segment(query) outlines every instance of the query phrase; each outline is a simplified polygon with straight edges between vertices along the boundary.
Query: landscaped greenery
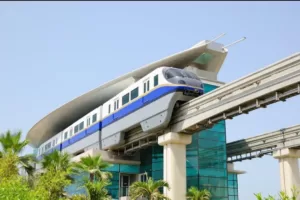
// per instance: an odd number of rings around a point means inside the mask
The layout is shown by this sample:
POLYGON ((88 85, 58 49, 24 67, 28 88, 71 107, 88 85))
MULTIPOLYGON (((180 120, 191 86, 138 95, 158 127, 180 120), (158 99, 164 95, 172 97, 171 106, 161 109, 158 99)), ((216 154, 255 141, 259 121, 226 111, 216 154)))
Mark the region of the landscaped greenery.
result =
POLYGON ((208 190, 204 189, 205 190, 199 190, 199 189, 195 187, 190 187, 192 188, 189 188, 187 195, 187 199, 190 200, 210 200, 211 196, 211 194, 208 190))
MULTIPOLYGON (((103 170, 111 165, 103 161, 100 156, 90 157, 92 156, 82 157, 78 163, 71 162, 71 158, 69 154, 55 151, 48 155, 45 155, 39 163, 42 167, 41 171, 35 172, 34 164, 38 162, 33 155, 28 155, 22 156, 20 155, 29 142, 28 140, 21 141, 21 131, 14 133, 8 131, 0 135, 0 144, 1 148, 0 155, 0 199, 19 200, 108 200, 112 199, 108 194, 107 186, 111 184, 110 179, 112 178, 112 174, 103 170), (80 174, 85 173, 90 174, 86 180, 82 181, 81 187, 86 189, 86 194, 69 196, 65 191, 66 187, 73 183, 72 175, 80 174), (21 176, 19 172, 21 167, 27 172, 27 176, 21 176)), ((154 181, 151 177, 147 177, 146 182, 134 182, 129 189, 130 199, 134 200, 138 199, 155 200, 167 200, 170 199, 161 193, 162 189, 170 189, 169 184, 161 180, 154 181)), ((210 192, 206 190, 202 191, 192 186, 187 193, 187 199, 194 200, 209 200, 211 196, 210 192)))
POLYGON ((162 180, 155 181, 151 178, 147 176, 147 178, 146 182, 142 182, 138 181, 133 183, 130 187, 129 193, 130 195, 130 199, 135 200, 142 198, 149 200, 169 200, 169 198, 163 195, 159 190, 160 189, 164 188, 168 189, 170 188, 168 183, 162 180))
POLYGON ((291 188, 291 195, 288 195, 286 192, 282 191, 279 192, 278 197, 270 195, 267 196, 269 197, 263 197, 261 193, 254 194, 257 200, 297 200, 297 196, 298 197, 300 193, 299 189, 294 186, 295 187, 291 188))
POLYGON ((0 156, 0 199, 19 200, 73 200, 106 200, 111 199, 105 187, 110 184, 109 179, 112 177, 110 173, 101 171, 105 168, 109 166, 109 164, 103 161, 100 156, 83 158, 77 163, 72 163, 71 158, 69 154, 56 151, 44 157, 39 163, 42 167, 41 172, 35 172, 33 165, 38 162, 33 155, 19 156, 25 147, 29 143, 27 140, 21 141, 21 132, 12 133, 8 131, 0 135, 0 143, 1 147, 0 156), (82 185, 86 190, 87 195, 80 195, 68 196, 65 191, 65 188, 73 182, 71 175, 82 172, 88 172, 90 175, 90 179, 84 181, 82 185), (20 167, 26 170, 28 176, 25 177, 20 175, 19 170, 20 167))

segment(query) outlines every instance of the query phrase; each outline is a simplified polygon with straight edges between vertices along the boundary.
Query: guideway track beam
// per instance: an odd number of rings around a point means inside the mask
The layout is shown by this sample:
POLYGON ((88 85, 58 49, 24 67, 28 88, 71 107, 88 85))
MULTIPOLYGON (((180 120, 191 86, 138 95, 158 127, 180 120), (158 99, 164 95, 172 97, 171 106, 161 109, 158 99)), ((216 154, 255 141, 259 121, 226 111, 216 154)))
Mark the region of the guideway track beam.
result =
POLYGON ((264 155, 272 155, 272 153, 278 150, 287 148, 289 149, 296 148, 300 148, 300 125, 296 125, 298 126, 293 126, 285 129, 281 129, 277 131, 272 132, 257 136, 249 138, 228 143, 227 146, 227 162, 233 162, 251 159, 254 158, 261 157, 264 155))
POLYGON ((247 114, 251 111, 260 108, 265 108, 267 105, 281 101, 284 101, 289 98, 300 94, 300 53, 297 53, 278 62, 268 66, 258 71, 233 82, 224 85, 204 95, 185 103, 178 108, 174 112, 169 126, 166 130, 154 133, 143 133, 142 130, 134 130, 135 134, 127 133, 126 138, 126 143, 118 148, 126 153, 133 152, 139 149, 142 143, 144 148, 147 144, 148 138, 151 138, 151 143, 148 144, 151 146, 158 136, 168 132, 173 132, 187 134, 192 134, 196 132, 210 128, 216 123, 221 120, 232 119, 232 118, 241 114, 247 114))
POLYGON ((183 133, 188 133, 192 134, 197 131, 202 130, 221 120, 230 119, 238 115, 260 108, 279 101, 284 101, 288 98, 300 94, 300 54, 296 54, 270 66, 231 83, 227 84, 204 95, 190 101, 184 104, 173 114, 169 131, 183 133))

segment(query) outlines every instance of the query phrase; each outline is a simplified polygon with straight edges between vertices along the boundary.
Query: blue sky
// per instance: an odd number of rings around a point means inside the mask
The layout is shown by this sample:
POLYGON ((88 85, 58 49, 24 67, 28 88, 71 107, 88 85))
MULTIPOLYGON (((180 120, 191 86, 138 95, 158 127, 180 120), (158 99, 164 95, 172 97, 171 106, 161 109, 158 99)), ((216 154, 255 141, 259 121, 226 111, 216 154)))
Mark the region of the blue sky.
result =
MULTIPOLYGON (((224 32, 228 34, 218 41, 227 44, 246 36, 247 40, 230 48, 227 58, 218 76, 220 81, 229 82, 248 74, 300 50, 299 29, 300 7, 300 2, 153 2, 0 2, 0 87, 1 101, 0 108, 0 132, 9 129, 22 129, 24 136, 27 132, 37 121, 56 108, 76 97, 98 86, 123 74, 169 55, 185 49, 204 39, 211 39, 224 32)), ((240 116, 227 122, 227 138, 228 142, 299 124, 299 105, 300 97, 294 97, 286 102, 272 105, 266 109, 254 111, 248 115, 240 116)), ((269 156, 258 159, 237 163, 235 168, 247 171, 245 175, 239 176, 239 189, 240 199, 253 199, 253 193, 261 191, 265 194, 273 194, 279 192, 279 170, 278 161, 269 156)))

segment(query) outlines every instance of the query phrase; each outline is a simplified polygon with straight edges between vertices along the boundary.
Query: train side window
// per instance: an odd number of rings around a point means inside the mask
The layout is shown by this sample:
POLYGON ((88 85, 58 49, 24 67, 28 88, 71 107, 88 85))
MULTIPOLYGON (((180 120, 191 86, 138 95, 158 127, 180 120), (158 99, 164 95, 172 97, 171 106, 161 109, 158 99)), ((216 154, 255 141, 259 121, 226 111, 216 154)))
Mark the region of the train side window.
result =
POLYGON ((64 135, 64 140, 66 140, 68 136, 68 132, 65 132, 64 135))
POLYGON ((144 82, 144 93, 148 92, 150 88, 148 87, 150 86, 149 83, 150 83, 149 79, 145 81, 144 82))
POLYGON ((132 100, 139 96, 139 92, 138 87, 134 89, 131 91, 131 100, 132 100))
POLYGON ((50 142, 46 144, 45 147, 45 151, 46 151, 51 148, 51 142, 50 142))
POLYGON ((119 107, 119 99, 116 99, 114 102, 114 110, 117 110, 119 107))
POLYGON ((111 110, 111 104, 109 104, 108 107, 108 114, 110 114, 111 110))
POLYGON ((92 117, 92 123, 95 123, 97 120, 97 113, 95 113, 92 117))
POLYGON ((87 127, 90 126, 91 122, 90 124, 90 117, 88 117, 87 120, 87 127))
POLYGON ((84 128, 84 122, 82 121, 79 125, 79 130, 83 130, 84 128))
POLYGON ((74 129, 74 133, 75 135, 78 131, 78 127, 79 128, 77 124, 74 129))
POLYGON ((125 94, 122 98, 122 105, 124 105, 128 103, 129 101, 129 93, 125 94))
POLYGON ((155 75, 154 78, 154 87, 158 85, 158 75, 155 75))
POLYGON ((73 134, 73 128, 71 127, 69 132, 70 138, 73 134))
POLYGON ((53 148, 56 144, 55 143, 55 138, 52 143, 53 148))

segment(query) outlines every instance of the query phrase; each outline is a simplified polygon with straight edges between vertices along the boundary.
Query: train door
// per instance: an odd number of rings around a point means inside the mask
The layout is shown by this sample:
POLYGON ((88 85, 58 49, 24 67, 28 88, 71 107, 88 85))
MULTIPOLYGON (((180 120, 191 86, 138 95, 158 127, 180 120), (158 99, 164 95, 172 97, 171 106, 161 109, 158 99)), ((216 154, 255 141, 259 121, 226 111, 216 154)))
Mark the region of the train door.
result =
POLYGON ((119 99, 118 98, 114 100, 114 111, 118 109, 119 107, 119 99))
POLYGON ((147 79, 143 82, 143 92, 145 93, 149 91, 150 89, 150 81, 151 80, 147 79))

